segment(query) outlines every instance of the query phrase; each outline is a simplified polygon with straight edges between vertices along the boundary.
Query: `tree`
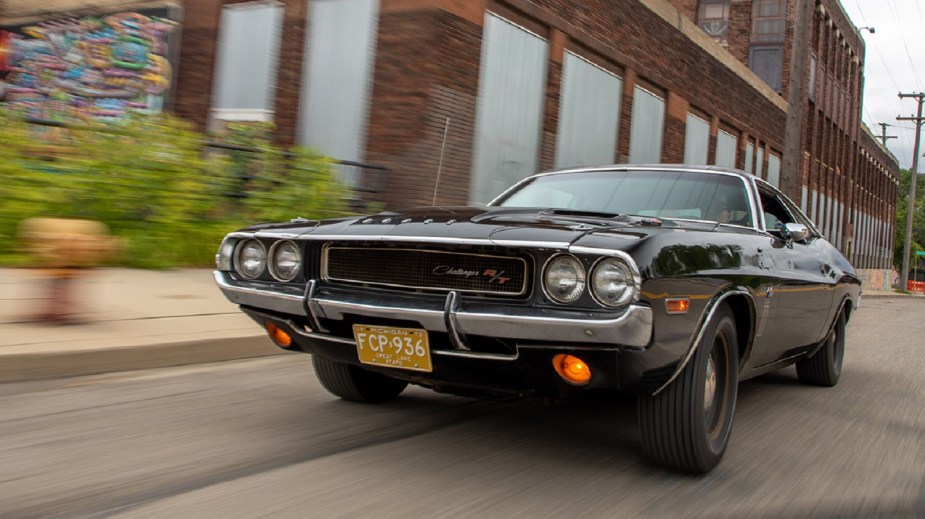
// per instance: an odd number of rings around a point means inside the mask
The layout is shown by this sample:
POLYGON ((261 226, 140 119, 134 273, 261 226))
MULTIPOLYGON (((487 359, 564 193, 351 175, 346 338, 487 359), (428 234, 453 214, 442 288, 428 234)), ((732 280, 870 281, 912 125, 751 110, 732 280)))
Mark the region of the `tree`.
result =
MULTIPOLYGON (((897 270, 902 270, 903 251, 907 218, 908 200, 911 183, 911 171, 906 169, 900 169, 898 192, 896 203, 896 217, 894 227, 895 238, 894 243, 894 265, 897 270)), ((925 242, 925 190, 919 181, 917 190, 912 232, 911 257, 917 251, 923 251, 925 242)), ((915 257, 910 259, 910 268, 914 265, 915 257)))

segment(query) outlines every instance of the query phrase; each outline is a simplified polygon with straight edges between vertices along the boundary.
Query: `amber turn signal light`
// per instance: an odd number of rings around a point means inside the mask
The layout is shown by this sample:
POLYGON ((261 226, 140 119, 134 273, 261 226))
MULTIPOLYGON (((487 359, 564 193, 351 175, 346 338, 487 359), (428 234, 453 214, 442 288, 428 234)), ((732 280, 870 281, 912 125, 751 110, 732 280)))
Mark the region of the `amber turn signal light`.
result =
POLYGON ((686 298, 674 298, 666 299, 665 303, 666 307, 666 312, 669 314, 685 314, 688 312, 690 303, 689 299, 685 297, 686 298))
POLYGON ((277 345, 284 348, 288 348, 292 344, 292 340, 289 334, 284 331, 274 324, 268 321, 269 322, 265 322, 265 327, 272 341, 277 345))
POLYGON ((591 371, 587 364, 579 358, 571 355, 563 354, 558 354, 553 359, 553 365, 558 374, 567 382, 574 385, 584 385, 588 384, 591 378, 591 371))

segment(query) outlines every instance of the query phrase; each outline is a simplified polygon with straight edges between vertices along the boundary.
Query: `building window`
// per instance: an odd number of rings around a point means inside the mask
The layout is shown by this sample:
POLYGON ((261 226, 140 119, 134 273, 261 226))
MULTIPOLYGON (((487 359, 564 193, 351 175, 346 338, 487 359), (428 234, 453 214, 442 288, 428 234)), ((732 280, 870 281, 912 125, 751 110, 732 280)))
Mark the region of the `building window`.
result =
POLYGON ((753 4, 751 43, 783 43, 785 37, 787 0, 755 0, 753 4))
POLYGON ((213 122, 224 121, 272 121, 275 98, 275 89, 278 57, 280 44, 283 9, 281 4, 256 2, 225 6, 222 11, 218 53, 214 86, 212 112, 213 122))
POLYGON ((783 46, 768 47, 762 46, 760 47, 752 47, 749 52, 749 68, 754 72, 772 88, 778 92, 782 92, 783 46))
POLYGON ((710 124, 705 120, 690 113, 687 114, 687 124, 685 138, 685 149, 684 162, 687 164, 696 164, 703 165, 707 164, 710 132, 710 124))
POLYGON ((769 154, 768 159, 767 181, 774 186, 779 188, 780 184, 780 171, 781 159, 777 156, 773 154, 769 154))
POLYGON ((614 161, 623 83, 619 77, 589 62, 575 54, 566 51, 563 68, 563 83, 561 95, 555 166, 559 168, 576 166, 608 164, 614 161))
POLYGON ((715 163, 717 165, 731 168, 735 168, 736 164, 736 157, 737 139, 734 135, 723 130, 719 130, 717 135, 715 163))
POLYGON ((745 161, 744 170, 748 173, 753 173, 754 169, 754 158, 755 146, 754 142, 748 142, 746 146, 745 155, 745 161))
POLYGON ((808 94, 809 100, 815 102, 816 78, 817 60, 815 54, 811 54, 810 59, 809 83, 808 88, 808 94))
POLYGON ((661 159, 661 153, 665 112, 665 101, 660 97, 636 85, 634 94, 632 116, 629 157, 630 163, 659 163, 661 159))
MULTIPOLYGON (((316 0, 311 3, 312 11, 308 26, 299 118, 299 143, 317 148, 323 153, 335 159, 362 162, 364 158, 378 23, 378 0, 316 0)), ((359 184, 361 172, 357 167, 340 167, 340 179, 351 185, 359 184)))
POLYGON ((487 203, 512 184, 536 172, 537 168, 542 125, 548 49, 548 42, 535 34, 495 15, 486 13, 481 53, 479 91, 477 100, 473 174, 469 199, 471 203, 487 203))
POLYGON ((701 0, 698 12, 698 20, 700 28, 715 40, 722 43, 727 42, 729 21, 730 5, 730 0, 701 0))

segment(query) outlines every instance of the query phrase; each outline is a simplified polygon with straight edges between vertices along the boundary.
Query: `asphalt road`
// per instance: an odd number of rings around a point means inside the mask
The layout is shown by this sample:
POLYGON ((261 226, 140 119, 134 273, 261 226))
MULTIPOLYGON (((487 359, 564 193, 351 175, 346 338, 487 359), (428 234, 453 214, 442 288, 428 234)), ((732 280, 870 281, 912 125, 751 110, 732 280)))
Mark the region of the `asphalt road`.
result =
POLYGON ((633 398, 613 397, 548 405, 534 399, 508 403, 474 401, 411 388, 396 402, 374 407, 347 403, 328 396, 315 380, 306 355, 48 381, 0 385, 0 518, 97 517, 660 517, 762 518, 925 517, 925 300, 866 300, 848 327, 848 351, 842 382, 834 389, 799 386, 792 368, 742 384, 730 448, 718 469, 703 478, 675 474, 650 466, 641 458, 633 398))

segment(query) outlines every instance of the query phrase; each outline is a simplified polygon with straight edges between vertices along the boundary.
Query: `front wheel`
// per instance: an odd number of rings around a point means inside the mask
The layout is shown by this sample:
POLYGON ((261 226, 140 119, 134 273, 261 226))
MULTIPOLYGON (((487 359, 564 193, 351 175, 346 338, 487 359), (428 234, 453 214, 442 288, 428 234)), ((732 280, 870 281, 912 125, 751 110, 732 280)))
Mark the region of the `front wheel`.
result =
POLYGON ((701 343, 685 368, 674 382, 656 395, 643 395, 639 397, 639 420, 644 454, 654 463, 684 472, 705 473, 717 467, 725 451, 731 431, 738 384, 738 345, 735 323, 730 309, 725 305, 718 309, 705 332, 701 343))
POLYGON ((398 397, 407 385, 407 382, 364 370, 356 366, 331 360, 317 355, 312 355, 312 362, 317 377, 322 386, 331 393, 345 400, 363 403, 379 403, 389 401, 398 397))
POLYGON ((840 314, 832 330, 825 340, 821 348, 811 357, 797 362, 796 367, 798 378, 801 383, 826 387, 832 387, 836 385, 840 377, 845 351, 845 323, 844 314, 840 314))

